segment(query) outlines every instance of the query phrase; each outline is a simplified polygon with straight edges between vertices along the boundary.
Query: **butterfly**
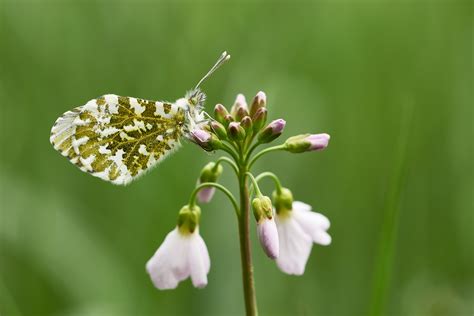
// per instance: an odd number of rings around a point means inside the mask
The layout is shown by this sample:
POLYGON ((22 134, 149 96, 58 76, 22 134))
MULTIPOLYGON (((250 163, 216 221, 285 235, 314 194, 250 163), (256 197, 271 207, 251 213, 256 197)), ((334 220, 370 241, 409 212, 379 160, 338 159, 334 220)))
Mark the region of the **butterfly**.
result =
POLYGON ((203 122, 207 122, 204 110, 204 104, 206 96, 199 88, 202 82, 231 57, 225 51, 210 70, 198 83, 193 90, 187 92, 184 98, 180 98, 173 103, 169 102, 153 101, 131 97, 125 97, 112 94, 103 95, 65 113, 57 119, 51 130, 50 141, 54 148, 83 171, 101 179, 120 185, 127 184, 155 166, 180 146, 180 140, 184 137, 190 138, 190 133, 195 129, 199 128, 203 122))

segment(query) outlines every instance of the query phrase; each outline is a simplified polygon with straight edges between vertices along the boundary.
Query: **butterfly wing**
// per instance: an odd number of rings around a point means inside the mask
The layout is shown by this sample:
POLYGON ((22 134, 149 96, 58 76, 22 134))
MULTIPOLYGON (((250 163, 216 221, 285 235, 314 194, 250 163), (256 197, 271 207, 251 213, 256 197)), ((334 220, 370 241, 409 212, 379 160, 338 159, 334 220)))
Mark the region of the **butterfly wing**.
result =
POLYGON ((183 134, 183 127, 185 120, 185 111, 175 104, 151 101, 109 94, 89 101, 84 105, 67 112, 58 118, 51 131, 50 140, 54 148, 82 170, 102 179, 117 184, 127 184, 157 164, 180 145, 180 139, 183 134))

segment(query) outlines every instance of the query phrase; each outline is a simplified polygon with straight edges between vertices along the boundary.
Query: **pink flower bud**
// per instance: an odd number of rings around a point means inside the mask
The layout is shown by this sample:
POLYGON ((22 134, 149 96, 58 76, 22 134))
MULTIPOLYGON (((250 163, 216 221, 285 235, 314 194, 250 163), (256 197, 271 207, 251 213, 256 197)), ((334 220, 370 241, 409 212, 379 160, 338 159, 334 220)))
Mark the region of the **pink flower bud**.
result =
POLYGON ((198 128, 191 131, 191 140, 193 141, 202 148, 207 151, 212 151, 220 148, 221 143, 217 136, 206 131, 198 128))
POLYGON ((277 228, 273 217, 269 219, 269 218, 264 217, 261 221, 257 223, 257 234, 261 245, 265 253, 269 258, 274 259, 278 258, 279 254, 279 241, 277 228))
POLYGON ((315 151, 325 149, 328 145, 328 143, 330 139, 330 135, 325 133, 321 133, 323 134, 313 134, 307 137, 306 140, 310 142, 310 146, 309 150, 315 151))
POLYGON ((197 198, 200 203, 209 203, 211 200, 215 192, 215 188, 213 187, 205 187, 200 190, 197 195, 197 198))
POLYGON ((259 142, 264 143, 268 143, 280 136, 286 124, 286 121, 282 119, 277 119, 268 124, 259 134, 258 137, 259 142))
POLYGON ((228 130, 228 134, 231 139, 236 141, 240 141, 244 139, 246 135, 246 133, 240 122, 231 122, 229 125, 228 130))
POLYGON ((211 137, 211 135, 207 132, 201 129, 196 129, 192 131, 191 134, 194 140, 200 145, 205 143, 209 141, 211 137))
POLYGON ((259 108, 265 107, 266 105, 266 95, 263 91, 259 91, 253 100, 250 109, 250 116, 253 117, 259 108))
POLYGON ((308 151, 316 151, 325 149, 328 145, 330 137, 327 133, 323 133, 321 134, 307 134, 299 135, 291 137, 286 140, 284 149, 290 152, 295 153, 300 153, 308 151))

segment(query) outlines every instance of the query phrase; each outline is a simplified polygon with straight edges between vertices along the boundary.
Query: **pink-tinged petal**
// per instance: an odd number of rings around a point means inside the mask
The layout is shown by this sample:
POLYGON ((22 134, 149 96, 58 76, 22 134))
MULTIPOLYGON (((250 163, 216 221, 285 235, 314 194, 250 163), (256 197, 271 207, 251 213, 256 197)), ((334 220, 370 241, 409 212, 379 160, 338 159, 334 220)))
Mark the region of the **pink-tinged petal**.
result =
POLYGON ((186 265, 186 251, 184 251, 186 245, 183 241, 183 236, 179 233, 178 229, 175 229, 169 233, 162 244, 155 253, 151 259, 147 262, 146 267, 154 285, 159 289, 175 289, 178 283, 189 276, 186 265), (176 255, 181 253, 185 255, 176 255))
POLYGON ((206 286, 208 282, 207 275, 210 269, 210 260, 207 248, 201 236, 195 233, 191 238, 192 239, 189 256, 188 258, 189 262, 190 275, 192 280, 193 285, 198 288, 202 288, 206 286))
POLYGON ((155 287, 162 290, 176 288, 179 282, 184 280, 191 276, 194 286, 199 287, 204 287, 207 283, 207 274, 210 268, 210 261, 207 249, 197 229, 191 234, 182 234, 177 227, 167 235, 164 241, 146 265, 146 269, 155 287))
POLYGON ((197 197, 199 202, 202 203, 209 203, 211 200, 215 192, 215 188, 213 187, 205 187, 198 192, 197 197))
POLYGON ((236 105, 240 105, 242 107, 246 110, 248 110, 248 104, 247 104, 245 96, 242 94, 238 94, 236 98, 235 103, 236 105))
POLYGON ((321 133, 323 134, 313 134, 307 137, 306 140, 310 142, 310 146, 309 150, 320 150, 325 149, 328 145, 330 139, 330 135, 325 133, 321 133))
POLYGON ((192 131, 191 134, 193 138, 198 144, 205 143, 210 140, 211 136, 209 133, 201 129, 196 129, 192 131))
POLYGON ((300 226, 306 234, 310 235, 314 242, 323 245, 329 245, 331 242, 331 237, 327 234, 326 230, 329 228, 330 224, 329 220, 323 215, 315 212, 307 211, 307 208, 301 209, 295 206, 295 202, 294 201, 292 215, 295 221, 297 221, 300 226))
POLYGON ((279 239, 279 255, 276 261, 278 267, 285 273, 295 275, 302 275, 303 273, 312 248, 312 238, 304 232, 296 221, 291 216, 285 216, 281 217, 277 215, 276 221, 279 239))
POLYGON ((261 245, 264 251, 268 257, 272 259, 276 259, 279 255, 279 241, 277 228, 274 219, 263 218, 257 225, 257 234, 261 245))

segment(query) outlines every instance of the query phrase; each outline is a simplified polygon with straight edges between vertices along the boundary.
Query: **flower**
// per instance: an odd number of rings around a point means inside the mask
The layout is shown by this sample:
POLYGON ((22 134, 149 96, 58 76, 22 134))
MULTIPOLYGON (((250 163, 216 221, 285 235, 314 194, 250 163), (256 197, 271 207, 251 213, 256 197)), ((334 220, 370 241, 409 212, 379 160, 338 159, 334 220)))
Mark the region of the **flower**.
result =
POLYGON ((199 223, 201 211, 197 205, 190 204, 183 206, 179 212, 177 227, 167 235, 164 241, 146 265, 146 269, 151 278, 154 285, 159 289, 172 289, 176 288, 179 282, 191 277, 192 282, 195 287, 201 288, 207 285, 207 275, 210 269, 210 260, 207 248, 202 238, 199 233, 199 223))
POLYGON ((330 226, 330 222, 324 215, 311 211, 311 206, 302 202, 296 201, 292 203, 292 209, 290 210, 284 208, 280 210, 276 209, 276 222, 279 240, 279 255, 276 261, 278 267, 287 274, 300 275, 304 273, 306 263, 309 257, 312 248, 313 242, 322 245, 329 245, 331 242, 331 237, 326 231, 330 226))
POLYGON ((178 226, 166 236, 164 241, 146 265, 146 269, 155 287, 161 290, 177 288, 178 283, 190 277, 194 286, 201 289, 207 285, 207 275, 210 269, 210 260, 207 248, 204 241, 196 228, 193 233, 183 232, 178 226))
POLYGON ((305 134, 291 137, 286 140, 284 144, 284 150, 294 153, 300 153, 308 151, 314 151, 321 150, 325 149, 328 145, 330 139, 330 135, 326 133, 319 134, 305 134))
POLYGON ((264 217, 257 223, 257 234, 261 245, 265 253, 268 257, 272 259, 276 259, 279 255, 279 241, 277 229, 273 216, 271 219, 264 217))

